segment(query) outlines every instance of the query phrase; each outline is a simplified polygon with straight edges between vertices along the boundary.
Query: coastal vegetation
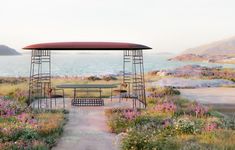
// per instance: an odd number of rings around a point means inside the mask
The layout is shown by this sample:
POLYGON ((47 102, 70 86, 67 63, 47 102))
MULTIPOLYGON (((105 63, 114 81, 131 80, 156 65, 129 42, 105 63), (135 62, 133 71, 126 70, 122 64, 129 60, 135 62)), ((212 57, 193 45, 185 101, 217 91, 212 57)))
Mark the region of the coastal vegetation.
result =
POLYGON ((0 98, 0 150, 17 149, 49 149, 56 144, 56 141, 61 134, 63 130, 63 126, 66 122, 66 118, 65 111, 60 110, 52 111, 36 111, 31 109, 27 107, 25 103, 20 102, 16 100, 10 99, 0 98))
POLYGON ((60 136, 63 130, 63 127, 67 119, 66 115, 67 111, 63 110, 42 110, 42 111, 31 109, 28 105, 28 91, 27 78, 1 77, 0 80, 0 150, 17 149, 51 149, 55 145, 57 140, 60 136))
POLYGON ((180 97, 179 93, 177 90, 170 88, 163 88, 150 89, 152 94, 148 97, 148 109, 137 109, 115 108, 106 110, 106 114, 108 118, 108 123, 111 132, 121 135, 121 147, 125 150, 137 150, 141 149, 150 150, 154 149, 161 150, 165 150, 169 149, 176 150, 180 149, 191 150, 197 149, 201 150, 208 149, 234 149, 235 147, 234 141, 235 137, 235 122, 233 118, 230 118, 208 107, 204 106, 197 102, 188 100, 180 97))
MULTIPOLYGON (((180 78, 196 78, 213 80, 214 79, 227 79, 233 82, 234 76, 234 70, 230 69, 210 68, 206 68, 199 66, 185 66, 187 67, 178 68, 174 70, 162 71, 157 71, 146 74, 147 87, 147 101, 148 105, 147 109, 114 108, 106 110, 106 115, 108 119, 108 124, 110 131, 119 135, 121 148, 125 150, 152 149, 183 149, 187 150, 200 149, 234 149, 235 131, 235 120, 232 116, 228 117, 214 110, 208 106, 205 106, 195 101, 192 101, 181 97, 180 93, 177 89, 170 87, 161 87, 151 86, 152 82, 165 78, 177 77, 180 78), (195 70, 195 72, 190 71, 195 70)), ((56 141, 62 132, 66 119, 66 112, 61 110, 55 111, 37 111, 26 108, 28 89, 27 78, 1 78, 0 89, 1 100, 0 127, 0 149, 49 149, 56 144, 56 141)), ((91 76, 89 77, 53 77, 52 81, 53 85, 68 83, 95 84, 103 83, 116 84, 120 83, 121 77, 104 76, 104 77, 91 76)), ((110 96, 110 90, 104 90, 102 96, 110 96)), ((65 90, 66 97, 69 97, 72 92, 65 90)))

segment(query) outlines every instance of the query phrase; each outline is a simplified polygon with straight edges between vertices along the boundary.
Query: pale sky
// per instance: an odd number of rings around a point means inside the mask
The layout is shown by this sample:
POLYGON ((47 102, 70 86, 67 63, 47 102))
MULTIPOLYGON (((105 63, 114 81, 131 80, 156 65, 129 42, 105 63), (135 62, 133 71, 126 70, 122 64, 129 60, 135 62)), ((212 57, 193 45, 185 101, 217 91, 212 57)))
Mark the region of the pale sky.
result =
POLYGON ((129 42, 144 44, 153 48, 155 52, 170 52, 177 53, 189 48, 210 42, 230 37, 235 35, 235 0, 0 0, 0 44, 4 44, 21 51, 21 48, 29 44, 43 42, 70 41, 106 41, 129 42))

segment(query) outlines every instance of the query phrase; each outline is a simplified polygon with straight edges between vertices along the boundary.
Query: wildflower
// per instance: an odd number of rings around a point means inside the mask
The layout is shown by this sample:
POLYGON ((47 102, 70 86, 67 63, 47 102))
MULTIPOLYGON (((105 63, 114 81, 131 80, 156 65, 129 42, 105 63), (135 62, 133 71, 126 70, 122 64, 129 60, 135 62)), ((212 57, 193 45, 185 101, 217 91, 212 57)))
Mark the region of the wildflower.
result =
POLYGON ((165 119, 162 124, 164 128, 166 128, 173 124, 171 119, 165 119))
POLYGON ((140 115, 140 112, 136 110, 132 109, 128 109, 123 111, 123 115, 126 119, 131 120, 135 119, 136 117, 140 115))
POLYGON ((205 130, 211 132, 209 131, 213 131, 217 129, 218 127, 219 126, 215 123, 210 123, 206 125, 205 130))
POLYGON ((177 107, 176 106, 173 102, 165 102, 161 104, 157 104, 154 108, 155 111, 160 112, 175 112, 177 107))
POLYGON ((191 108, 194 113, 195 113, 196 117, 201 117, 207 113, 208 112, 208 108, 198 103, 196 103, 192 105, 191 108))

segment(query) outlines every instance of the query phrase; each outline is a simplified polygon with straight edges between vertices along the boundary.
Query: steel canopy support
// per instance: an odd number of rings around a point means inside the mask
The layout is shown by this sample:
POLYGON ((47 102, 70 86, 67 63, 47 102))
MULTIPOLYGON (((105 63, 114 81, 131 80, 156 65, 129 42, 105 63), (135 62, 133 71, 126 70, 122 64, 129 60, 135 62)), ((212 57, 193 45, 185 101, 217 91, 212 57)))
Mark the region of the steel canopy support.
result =
POLYGON ((128 97, 133 99, 133 107, 136 108, 137 106, 137 100, 139 103, 139 108, 143 104, 144 107, 146 107, 146 100, 145 85, 144 74, 143 55, 143 51, 141 50, 124 50, 123 54, 123 83, 126 83, 128 86, 128 97))
POLYGON ((47 104, 47 99, 45 98, 49 97, 48 92, 51 87, 51 51, 49 50, 32 50, 31 55, 30 75, 29 86, 29 101, 31 105, 33 103, 33 108, 35 105, 35 103, 32 102, 37 99, 38 101, 38 102, 37 106, 39 110, 41 108, 42 100, 42 99, 46 99, 46 106, 47 104))

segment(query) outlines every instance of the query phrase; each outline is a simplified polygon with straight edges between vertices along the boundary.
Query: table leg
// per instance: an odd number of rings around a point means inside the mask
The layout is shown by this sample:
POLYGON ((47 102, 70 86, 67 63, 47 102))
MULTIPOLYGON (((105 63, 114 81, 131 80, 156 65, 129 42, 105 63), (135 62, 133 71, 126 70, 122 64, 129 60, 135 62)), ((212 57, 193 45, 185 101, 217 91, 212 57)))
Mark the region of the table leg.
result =
POLYGON ((74 101, 76 97, 76 88, 74 88, 74 101))
POLYGON ((112 100, 112 87, 111 89, 111 102, 112 100))
POLYGON ((100 101, 101 99, 101 87, 100 89, 100 101))

